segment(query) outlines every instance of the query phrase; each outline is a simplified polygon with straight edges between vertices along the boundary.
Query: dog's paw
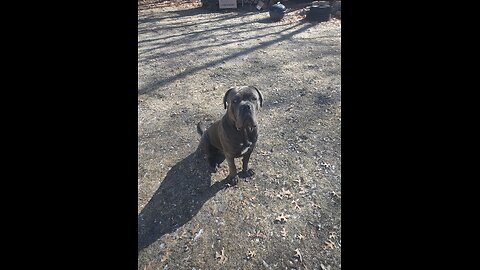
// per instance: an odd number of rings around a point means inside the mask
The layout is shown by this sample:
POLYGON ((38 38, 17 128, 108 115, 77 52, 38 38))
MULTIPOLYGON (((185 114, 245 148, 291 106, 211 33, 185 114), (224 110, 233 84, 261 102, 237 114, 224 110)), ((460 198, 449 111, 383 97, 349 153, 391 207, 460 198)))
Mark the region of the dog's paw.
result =
POLYGON ((227 186, 233 186, 237 185, 238 181, 238 177, 235 173, 235 175, 229 175, 226 179, 227 182, 227 186))
POLYGON ((245 178, 250 177, 254 175, 256 173, 251 169, 249 169, 245 171, 241 171, 238 175, 240 176, 238 177, 245 178))
POLYGON ((219 164, 215 163, 210 163, 209 166, 209 172, 211 173, 215 173, 217 172, 219 167, 220 167, 219 164))

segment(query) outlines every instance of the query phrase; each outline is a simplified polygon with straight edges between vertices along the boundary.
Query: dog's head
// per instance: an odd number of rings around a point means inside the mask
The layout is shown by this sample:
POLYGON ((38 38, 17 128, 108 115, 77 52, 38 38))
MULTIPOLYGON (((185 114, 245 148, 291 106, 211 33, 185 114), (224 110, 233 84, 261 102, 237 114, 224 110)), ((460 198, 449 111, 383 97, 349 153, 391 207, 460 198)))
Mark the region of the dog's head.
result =
POLYGON ((256 115, 259 109, 259 105, 261 108, 263 103, 263 98, 261 93, 256 87, 252 86, 240 86, 231 88, 225 93, 224 100, 224 108, 227 109, 227 114, 230 120, 234 123, 238 131, 245 128, 251 130, 257 126, 257 122, 256 115))

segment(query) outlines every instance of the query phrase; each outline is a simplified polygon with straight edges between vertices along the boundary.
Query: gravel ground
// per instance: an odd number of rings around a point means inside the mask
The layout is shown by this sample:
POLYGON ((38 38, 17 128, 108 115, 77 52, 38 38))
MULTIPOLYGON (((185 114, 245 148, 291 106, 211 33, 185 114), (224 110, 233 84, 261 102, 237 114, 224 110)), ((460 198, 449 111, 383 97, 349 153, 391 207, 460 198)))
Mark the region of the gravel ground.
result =
POLYGON ((270 22, 268 12, 259 12, 250 7, 230 11, 210 12, 194 4, 139 10, 138 21, 138 263, 138 269, 341 269, 341 21, 333 19, 327 22, 311 23, 305 21, 303 9, 291 10, 281 22, 270 22), (223 163, 218 173, 207 174, 204 161, 195 155, 200 136, 196 132, 196 123, 202 120, 212 121, 220 118, 225 112, 222 102, 225 91, 234 85, 254 85, 263 92, 264 104, 258 116, 259 140, 250 160, 250 166, 257 173, 247 181, 241 178, 237 186, 226 188, 223 180, 228 174, 227 164, 223 163))

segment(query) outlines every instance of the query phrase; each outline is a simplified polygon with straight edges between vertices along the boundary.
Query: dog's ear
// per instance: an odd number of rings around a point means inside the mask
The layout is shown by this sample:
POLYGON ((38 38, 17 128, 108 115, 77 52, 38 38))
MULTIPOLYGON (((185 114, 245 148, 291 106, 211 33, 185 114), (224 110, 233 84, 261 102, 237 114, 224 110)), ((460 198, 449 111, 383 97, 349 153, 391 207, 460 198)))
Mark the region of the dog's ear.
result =
POLYGON ((227 107, 227 98, 231 90, 235 89, 235 87, 231 87, 233 88, 228 89, 224 96, 223 102, 224 106, 224 109, 228 108, 227 107))
POLYGON ((260 102, 260 107, 262 107, 263 102, 263 98, 261 93, 259 89, 254 86, 249 86, 256 90, 259 96, 260 102))

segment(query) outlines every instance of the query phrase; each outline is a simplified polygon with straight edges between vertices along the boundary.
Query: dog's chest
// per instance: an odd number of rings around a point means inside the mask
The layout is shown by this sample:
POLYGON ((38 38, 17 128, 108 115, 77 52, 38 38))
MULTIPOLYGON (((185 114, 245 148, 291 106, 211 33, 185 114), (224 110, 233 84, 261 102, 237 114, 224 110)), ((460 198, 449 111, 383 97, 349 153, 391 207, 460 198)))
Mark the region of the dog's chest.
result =
POLYGON ((249 141, 248 143, 244 144, 246 143, 240 143, 240 148, 241 150, 240 155, 244 155, 245 153, 249 151, 252 146, 252 145, 249 141))
POLYGON ((236 130, 232 130, 231 132, 225 132, 231 135, 226 138, 226 143, 224 147, 229 147, 225 150, 235 157, 239 157, 250 154, 254 150, 257 138, 256 130, 254 130, 247 132, 244 130, 240 131, 236 130))

